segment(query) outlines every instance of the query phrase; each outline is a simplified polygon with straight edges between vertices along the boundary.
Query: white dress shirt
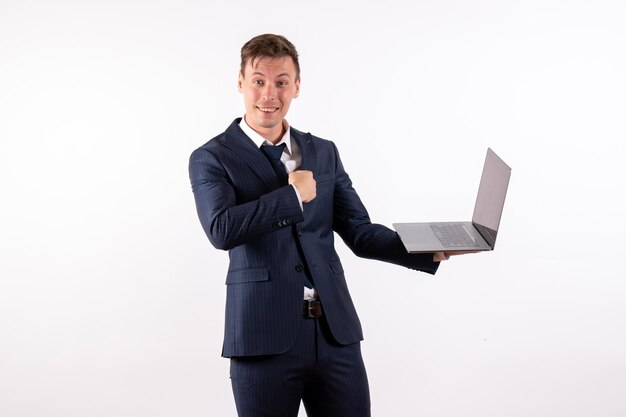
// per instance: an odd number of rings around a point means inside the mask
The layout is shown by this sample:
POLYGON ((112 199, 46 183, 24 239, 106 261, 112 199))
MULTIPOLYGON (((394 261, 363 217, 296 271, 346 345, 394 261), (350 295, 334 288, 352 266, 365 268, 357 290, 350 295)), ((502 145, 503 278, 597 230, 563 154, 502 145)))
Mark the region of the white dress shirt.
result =
MULTIPOLYGON (((262 146, 277 146, 283 143, 286 145, 281 156, 281 161, 285 166, 287 173, 291 173, 299 168, 301 163, 301 155, 296 141, 293 140, 290 135, 290 127, 287 121, 283 118, 283 127, 285 132, 280 141, 275 145, 264 138, 250 127, 245 120, 245 115, 239 124, 240 127, 243 131, 259 148, 262 146)), ((311 289, 305 286, 304 289, 304 299, 317 299, 317 295, 315 289, 311 289)), ((301 197, 296 187, 292 185, 296 194, 302 210, 303 210, 303 205, 301 197)))

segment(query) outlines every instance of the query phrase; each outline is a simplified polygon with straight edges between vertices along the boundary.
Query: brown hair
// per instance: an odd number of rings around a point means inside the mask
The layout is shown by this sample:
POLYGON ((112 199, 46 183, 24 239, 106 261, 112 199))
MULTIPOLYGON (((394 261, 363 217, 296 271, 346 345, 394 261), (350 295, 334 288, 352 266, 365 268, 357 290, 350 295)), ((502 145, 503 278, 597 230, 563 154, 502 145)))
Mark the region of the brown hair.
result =
POLYGON ((272 58, 283 57, 287 56, 292 58, 296 69, 296 79, 300 79, 300 68, 298 58, 298 53, 294 45, 288 40, 284 36, 272 34, 263 34, 253 38, 244 44, 241 50, 241 75, 244 76, 245 68, 250 60, 252 66, 257 58, 267 57, 272 58))

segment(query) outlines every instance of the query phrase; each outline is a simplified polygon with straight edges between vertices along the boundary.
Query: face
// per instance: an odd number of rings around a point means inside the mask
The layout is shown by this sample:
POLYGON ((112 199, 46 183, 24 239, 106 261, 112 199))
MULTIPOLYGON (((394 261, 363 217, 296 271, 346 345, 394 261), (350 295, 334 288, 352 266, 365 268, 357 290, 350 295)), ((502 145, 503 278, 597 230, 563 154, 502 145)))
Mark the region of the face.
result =
POLYGON ((282 132, 282 122, 288 111, 292 99, 297 97, 299 93, 300 80, 296 78, 296 69, 292 58, 287 56, 275 58, 264 57, 258 58, 253 62, 247 62, 243 76, 240 72, 238 83, 238 89, 243 94, 246 110, 246 121, 250 127, 267 139, 273 141, 279 138, 282 132))

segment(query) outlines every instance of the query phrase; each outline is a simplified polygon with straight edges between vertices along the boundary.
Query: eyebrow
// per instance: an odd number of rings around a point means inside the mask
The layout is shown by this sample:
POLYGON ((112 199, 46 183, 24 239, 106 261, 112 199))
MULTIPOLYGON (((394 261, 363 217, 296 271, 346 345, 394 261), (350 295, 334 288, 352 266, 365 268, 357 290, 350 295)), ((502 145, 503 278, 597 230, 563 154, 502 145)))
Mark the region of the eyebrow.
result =
MULTIPOLYGON (((256 71, 251 74, 252 76, 256 75, 265 76, 265 74, 261 72, 257 71, 256 71)), ((289 74, 287 73, 282 73, 277 75, 277 77, 280 77, 285 76, 289 78, 291 78, 289 74)))

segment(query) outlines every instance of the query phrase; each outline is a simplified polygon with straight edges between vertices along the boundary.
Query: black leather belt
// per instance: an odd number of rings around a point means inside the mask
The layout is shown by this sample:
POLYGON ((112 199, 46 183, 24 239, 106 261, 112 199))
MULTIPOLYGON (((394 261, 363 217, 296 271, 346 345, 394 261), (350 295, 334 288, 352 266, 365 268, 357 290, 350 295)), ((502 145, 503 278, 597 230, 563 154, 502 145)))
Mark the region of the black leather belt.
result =
POLYGON ((318 318, 322 317, 322 309, 321 302, 316 300, 304 300, 303 309, 303 316, 306 318, 318 318))

